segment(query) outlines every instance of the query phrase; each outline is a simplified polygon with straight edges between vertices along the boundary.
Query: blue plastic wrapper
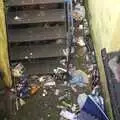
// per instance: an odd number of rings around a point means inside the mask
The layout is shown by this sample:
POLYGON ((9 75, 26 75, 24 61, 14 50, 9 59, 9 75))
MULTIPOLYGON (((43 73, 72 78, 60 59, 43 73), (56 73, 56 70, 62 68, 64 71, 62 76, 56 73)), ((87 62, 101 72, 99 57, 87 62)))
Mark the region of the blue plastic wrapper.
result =
POLYGON ((29 91, 28 87, 24 87, 20 90, 19 95, 19 97, 23 98, 28 97, 29 97, 29 91))
POLYGON ((71 73, 70 74, 71 78, 70 76, 70 83, 73 85, 77 85, 81 87, 83 87, 87 85, 89 81, 88 78, 87 74, 84 72, 80 70, 77 70, 71 73))
POLYGON ((82 110, 81 109, 80 113, 77 114, 79 115, 77 115, 75 120, 101 120, 97 118, 86 112, 82 110))

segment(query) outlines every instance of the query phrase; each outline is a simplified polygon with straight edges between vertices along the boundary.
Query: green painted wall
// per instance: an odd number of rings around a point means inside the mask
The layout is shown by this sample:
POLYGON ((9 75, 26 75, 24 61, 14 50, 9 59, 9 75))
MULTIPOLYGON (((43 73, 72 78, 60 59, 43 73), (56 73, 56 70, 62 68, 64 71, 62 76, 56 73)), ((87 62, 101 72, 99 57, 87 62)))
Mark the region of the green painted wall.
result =
MULTIPOLYGON (((0 1, 0 70, 2 70, 4 74, 4 80, 7 86, 10 87, 12 83, 11 78, 10 69, 9 68, 8 53, 7 39, 6 32, 5 18, 4 13, 3 1, 1 0, 0 1)), ((0 83, 2 83, 1 81, 0 83)))
POLYGON ((86 0, 86 7, 88 12, 88 16, 89 22, 90 27, 93 41, 97 55, 97 59, 100 71, 101 77, 101 83, 103 88, 103 92, 105 97, 106 107, 107 105, 107 111, 111 119, 112 120, 113 120, 113 118, 112 114, 110 101, 109 94, 107 87, 106 79, 103 65, 101 55, 101 49, 106 48, 107 50, 107 52, 117 51, 120 50, 120 0, 86 0))

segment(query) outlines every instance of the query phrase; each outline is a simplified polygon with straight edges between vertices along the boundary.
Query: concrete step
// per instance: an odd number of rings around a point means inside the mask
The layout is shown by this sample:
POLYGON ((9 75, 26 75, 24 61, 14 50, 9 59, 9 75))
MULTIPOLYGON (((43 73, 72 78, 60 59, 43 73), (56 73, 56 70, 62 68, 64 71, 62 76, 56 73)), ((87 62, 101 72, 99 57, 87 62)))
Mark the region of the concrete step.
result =
POLYGON ((65 13, 64 9, 53 9, 49 10, 42 10, 44 11, 36 10, 32 10, 20 11, 8 12, 7 19, 8 25, 13 25, 28 24, 42 23, 51 22, 65 22, 65 13))
POLYGON ((52 40, 61 39, 65 39, 66 37, 66 33, 65 26, 63 25, 61 26, 52 27, 46 28, 41 28, 40 26, 36 26, 25 28, 9 29, 8 30, 8 38, 10 43, 15 43, 30 42, 35 42, 39 41, 52 40))
POLYGON ((27 74, 31 75, 40 74, 53 74, 53 70, 57 68, 58 67, 62 67, 64 66, 60 65, 60 59, 58 58, 54 58, 56 59, 49 59, 34 61, 26 61, 21 63, 24 65, 24 66, 27 74))
POLYGON ((20 6, 31 5, 35 5, 46 4, 59 3, 64 3, 64 0, 8 0, 7 3, 7 5, 11 7, 14 6, 20 6))
POLYGON ((20 60, 31 59, 40 59, 47 58, 45 59, 49 58, 60 57, 66 56, 63 54, 63 49, 67 48, 66 47, 66 45, 65 44, 49 43, 50 44, 40 45, 34 45, 30 44, 32 45, 22 46, 12 46, 10 50, 10 56, 12 61, 20 60))

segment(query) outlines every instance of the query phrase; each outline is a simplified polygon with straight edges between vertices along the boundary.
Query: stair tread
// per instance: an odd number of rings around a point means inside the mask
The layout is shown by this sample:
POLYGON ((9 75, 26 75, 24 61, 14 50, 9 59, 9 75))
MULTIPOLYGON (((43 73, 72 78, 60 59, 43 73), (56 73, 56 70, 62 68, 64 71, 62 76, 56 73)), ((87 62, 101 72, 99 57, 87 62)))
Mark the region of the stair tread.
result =
POLYGON ((30 75, 39 74, 52 74, 54 69, 56 69, 58 67, 65 67, 60 64, 60 59, 56 58, 58 59, 54 59, 48 60, 49 59, 42 60, 36 61, 38 62, 34 61, 26 61, 21 63, 24 65, 26 73, 30 75))
POLYGON ((48 40, 63 39, 64 39, 66 35, 65 31, 65 27, 63 26, 59 26, 46 28, 42 28, 38 26, 34 26, 36 27, 32 27, 21 29, 23 28, 15 29, 8 29, 8 36, 9 40, 11 43, 20 42, 29 42, 48 40))
POLYGON ((65 1, 63 0, 8 0, 7 3, 8 6, 17 6, 30 5, 44 4, 57 3, 62 3, 65 1))
POLYGON ((13 12, 12 10, 12 12, 8 12, 8 16, 7 21, 8 21, 8 25, 12 25, 27 24, 39 23, 46 22, 64 22, 65 20, 65 13, 64 9, 53 9, 51 10, 43 10, 45 11, 41 10, 43 11, 37 10, 30 10, 13 12))
POLYGON ((11 60, 22 60, 30 58, 31 59, 49 58, 58 57, 62 57, 64 56, 63 51, 64 48, 65 50, 66 46, 65 44, 50 43, 52 44, 48 43, 50 44, 41 45, 37 45, 21 46, 12 46, 10 52, 11 60))

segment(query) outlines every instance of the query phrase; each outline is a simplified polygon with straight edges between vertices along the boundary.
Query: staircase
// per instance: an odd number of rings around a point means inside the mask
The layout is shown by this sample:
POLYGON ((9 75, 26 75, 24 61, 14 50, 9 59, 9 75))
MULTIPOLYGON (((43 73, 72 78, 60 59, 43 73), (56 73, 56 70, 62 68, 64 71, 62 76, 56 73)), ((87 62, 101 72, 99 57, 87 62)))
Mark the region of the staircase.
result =
POLYGON ((8 29, 7 28, 8 34, 9 47, 10 63, 12 64, 22 62, 26 70, 27 74, 51 74, 56 67, 64 67, 60 64, 60 60, 67 57, 63 54, 63 49, 66 49, 68 46, 69 40, 68 42, 67 31, 68 31, 67 26, 67 11, 65 5, 66 7, 64 0, 7 0, 6 5, 8 9, 6 16, 7 23, 8 29))

